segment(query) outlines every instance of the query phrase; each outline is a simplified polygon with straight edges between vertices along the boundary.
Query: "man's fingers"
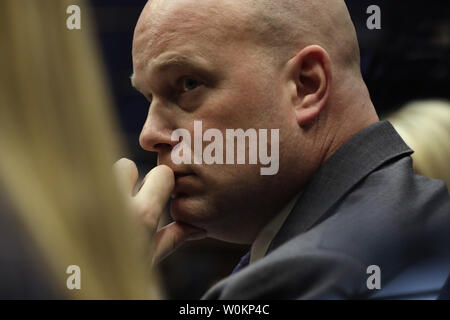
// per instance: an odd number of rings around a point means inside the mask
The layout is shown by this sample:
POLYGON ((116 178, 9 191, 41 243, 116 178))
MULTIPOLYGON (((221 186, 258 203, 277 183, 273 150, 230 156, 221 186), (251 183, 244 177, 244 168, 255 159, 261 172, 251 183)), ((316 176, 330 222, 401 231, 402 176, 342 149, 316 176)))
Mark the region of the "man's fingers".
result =
POLYGON ((118 179, 120 186, 125 194, 131 196, 133 195, 134 188, 137 182, 138 178, 138 170, 134 162, 125 158, 118 160, 114 165, 114 170, 118 179))
POLYGON ((162 228, 156 233, 154 241, 155 241, 155 250, 153 259, 153 263, 157 263, 162 260, 166 257, 173 251, 182 245, 184 242, 192 240, 198 240, 202 239, 206 237, 206 231, 183 223, 178 222, 174 222, 162 228))
POLYGON ((160 165, 150 171, 145 178, 142 186, 134 200, 139 214, 143 219, 147 226, 151 228, 156 228, 160 217, 167 203, 175 185, 175 180, 173 171, 168 167, 164 165, 160 165))
POLYGON ((141 219, 149 229, 154 238, 155 253, 152 261, 159 261, 164 258, 183 243, 188 240, 200 239, 206 237, 206 232, 202 230, 182 223, 174 222, 162 228, 154 234, 157 228, 159 220, 175 186, 175 179, 173 171, 167 166, 163 165, 157 166, 148 173, 144 179, 142 186, 133 198, 133 193, 138 177, 138 171, 134 162, 124 158, 116 162, 114 166, 114 170, 118 179, 120 186, 127 195, 129 195, 133 205, 141 219))

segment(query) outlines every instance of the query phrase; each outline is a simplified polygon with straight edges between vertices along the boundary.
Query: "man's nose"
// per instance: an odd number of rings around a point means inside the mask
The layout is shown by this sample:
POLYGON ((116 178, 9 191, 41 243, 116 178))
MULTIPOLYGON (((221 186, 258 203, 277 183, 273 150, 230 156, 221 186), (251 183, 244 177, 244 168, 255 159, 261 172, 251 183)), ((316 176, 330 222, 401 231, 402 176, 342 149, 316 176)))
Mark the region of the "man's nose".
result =
POLYGON ((149 110, 146 121, 142 129, 139 140, 141 146, 144 150, 148 151, 159 152, 165 148, 171 148, 175 146, 177 142, 172 142, 171 139, 172 130, 167 120, 152 107, 149 110))

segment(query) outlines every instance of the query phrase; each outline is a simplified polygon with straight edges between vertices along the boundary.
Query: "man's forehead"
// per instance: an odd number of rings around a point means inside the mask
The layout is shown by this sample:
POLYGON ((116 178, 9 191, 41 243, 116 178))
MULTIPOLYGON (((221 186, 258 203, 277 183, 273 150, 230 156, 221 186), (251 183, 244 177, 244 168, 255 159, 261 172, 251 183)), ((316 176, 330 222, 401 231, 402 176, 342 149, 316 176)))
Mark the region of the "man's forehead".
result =
POLYGON ((134 67, 139 69, 145 66, 154 58, 167 51, 171 51, 179 48, 188 45, 194 50, 198 50, 202 47, 214 48, 214 44, 223 46, 223 42, 227 42, 229 37, 243 36, 242 28, 237 27, 236 19, 229 19, 230 14, 226 14, 230 8, 224 7, 222 1, 202 0, 155 0, 148 3, 144 9, 136 27, 135 34, 133 41, 133 59, 134 67))
POLYGON ((167 29, 171 30, 173 29, 182 30, 188 27, 193 28, 197 26, 203 26, 217 22, 218 16, 222 16, 226 12, 227 8, 224 4, 224 0, 220 1, 208 0, 154 0, 147 3, 140 16, 135 32, 144 32, 149 29, 157 30, 163 32, 167 29))
MULTIPOLYGON (((239 19, 235 16, 243 10, 237 9, 236 1, 232 1, 228 5, 229 0, 153 0, 146 5, 138 21, 135 31, 134 45, 140 46, 140 42, 149 43, 155 43, 155 47, 160 42, 164 43, 179 36, 183 37, 184 41, 188 41, 190 36, 196 36, 208 34, 220 34, 229 35, 239 30, 242 34, 243 26, 239 26, 239 19)), ((245 24, 245 19, 240 20, 245 24)))

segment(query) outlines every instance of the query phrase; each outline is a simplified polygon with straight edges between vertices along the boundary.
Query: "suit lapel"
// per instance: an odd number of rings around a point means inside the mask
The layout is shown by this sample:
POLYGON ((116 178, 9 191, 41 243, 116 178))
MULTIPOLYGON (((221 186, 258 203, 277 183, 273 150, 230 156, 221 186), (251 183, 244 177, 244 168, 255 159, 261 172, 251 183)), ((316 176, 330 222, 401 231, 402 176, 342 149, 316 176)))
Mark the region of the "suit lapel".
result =
POLYGON ((330 158, 314 175, 303 191, 292 211, 280 230, 272 242, 268 250, 270 252, 296 236, 307 231, 330 216, 332 212, 331 208, 358 183, 372 172, 385 163, 389 161, 411 155, 413 151, 407 146, 389 122, 383 121, 374 124, 363 130, 349 140, 337 151, 330 158))

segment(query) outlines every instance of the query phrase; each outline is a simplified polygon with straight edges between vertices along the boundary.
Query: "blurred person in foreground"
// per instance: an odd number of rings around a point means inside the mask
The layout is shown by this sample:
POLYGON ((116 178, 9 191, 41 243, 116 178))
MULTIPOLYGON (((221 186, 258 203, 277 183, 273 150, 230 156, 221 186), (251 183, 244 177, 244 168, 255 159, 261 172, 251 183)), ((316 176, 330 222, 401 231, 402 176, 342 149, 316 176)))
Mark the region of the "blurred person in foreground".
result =
MULTIPOLYGON (((442 180, 446 183, 448 190, 450 186, 450 103, 445 100, 424 100, 409 103, 397 111, 386 117, 386 120, 390 121, 408 145, 412 147, 415 151, 412 156, 414 169, 418 174, 429 177, 442 180)), ((450 272, 446 283, 440 291, 438 298, 450 300, 450 272)))
POLYGON ((450 102, 443 100, 424 100, 409 103, 396 112, 386 117, 386 120, 392 123, 396 130, 409 146, 415 151, 412 156, 414 169, 418 174, 432 178, 443 180, 450 189, 450 102))
MULTIPOLYGON (((343 0, 223 0, 153 0, 146 3, 135 29, 133 44, 133 67, 132 83, 149 101, 149 113, 140 137, 141 146, 146 150, 158 153, 158 161, 170 186, 160 191, 159 200, 148 207, 138 206, 146 224, 154 231, 170 193, 170 212, 175 222, 159 230, 155 237, 157 261, 190 238, 210 237, 229 242, 252 245, 231 276, 217 284, 204 295, 204 299, 335 299, 389 296, 393 292, 385 289, 406 274, 409 287, 402 286, 399 294, 408 294, 421 288, 411 269, 433 260, 449 274, 450 199, 444 183, 416 175, 413 170, 410 150, 389 122, 380 122, 360 72, 360 56, 355 30, 343 0), (279 129, 279 169, 276 175, 262 176, 258 165, 174 164, 171 155, 180 141, 172 135, 176 129, 184 129, 193 136, 195 120, 202 121, 204 131, 213 127, 224 136, 226 129, 279 129), (375 265, 381 271, 381 283, 375 290, 368 285, 371 268, 375 265)), ((139 174, 132 160, 123 159, 119 161, 122 177, 129 177, 128 188, 130 195, 139 174)))
MULTIPOLYGON (((143 299, 160 297, 156 276, 150 269, 150 243, 130 213, 130 205, 122 195, 111 166, 119 154, 120 141, 117 128, 110 113, 111 101, 102 74, 99 57, 88 21, 86 2, 76 1, 82 8, 82 30, 69 31, 66 27, 66 9, 73 1, 51 0, 2 0, 0 4, 0 38, 2 43, 0 55, 0 167, 1 202, 0 207, 0 299, 59 299, 63 298, 94 299, 143 299), (81 290, 68 290, 66 269, 71 265, 79 265, 81 273, 81 290)), ((151 180, 158 186, 158 178, 151 180)))

